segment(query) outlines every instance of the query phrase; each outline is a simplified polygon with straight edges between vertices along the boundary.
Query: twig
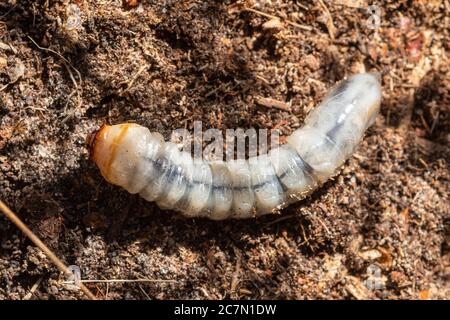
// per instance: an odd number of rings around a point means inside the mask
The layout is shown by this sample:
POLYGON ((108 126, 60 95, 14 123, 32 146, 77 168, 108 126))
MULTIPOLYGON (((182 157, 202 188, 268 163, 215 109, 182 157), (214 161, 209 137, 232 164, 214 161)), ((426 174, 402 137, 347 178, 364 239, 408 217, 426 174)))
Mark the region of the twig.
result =
POLYGON ((145 295, 148 300, 153 300, 151 298, 139 284, 138 286, 139 288, 144 295, 145 295))
MULTIPOLYGON (((36 43, 34 39, 29 36, 27 36, 35 45, 37 48, 41 50, 50 52, 56 55, 60 58, 72 68, 77 74, 80 82, 79 84, 81 87, 82 81, 81 73, 66 59, 66 58, 56 51, 51 49, 42 47, 36 43)), ((72 77, 71 76, 73 82, 74 80, 72 75, 72 77)))
POLYGON ((432 134, 436 126, 440 116, 440 112, 438 109, 436 116, 434 117, 430 132, 430 134, 432 134))
POLYGON ((432 132, 431 129, 425 119, 422 112, 421 114, 420 112, 420 117, 421 121, 427 132, 431 135, 432 132))
POLYGON ((1 92, 7 88, 11 83, 7 83, 7 84, 0 88, 0 92, 1 92))
POLYGON ((311 245, 309 241, 309 239, 306 234, 305 230, 303 226, 303 224, 299 225, 301 226, 302 232, 304 238, 304 242, 302 243, 306 243, 309 246, 310 250, 314 252, 314 250, 311 245))
MULTIPOLYGON (((75 91, 76 93, 78 102, 77 107, 78 109, 81 105, 81 97, 80 90, 82 90, 82 79, 81 74, 78 69, 75 68, 66 58, 56 51, 51 49, 42 47, 37 44, 34 39, 29 36, 27 36, 34 44, 38 49, 45 51, 50 52, 56 55, 61 59, 69 74, 69 76, 73 84, 74 84, 75 90, 69 95, 68 100, 69 102, 75 91), (72 68, 76 73, 78 77, 79 81, 79 83, 77 83, 77 82, 71 71, 72 68)), ((62 123, 65 123, 74 113, 74 111, 71 111, 62 121, 62 123)), ((66 111, 68 102, 66 104, 65 111, 66 114, 66 111)))
POLYGON ((239 274, 241 270, 241 256, 239 250, 235 247, 233 248, 236 255, 236 262, 235 271, 233 272, 230 288, 231 293, 234 293, 236 290, 239 283, 239 274))
POLYGON ((254 98, 257 104, 264 106, 268 108, 275 108, 286 111, 291 111, 291 109, 288 103, 270 98, 267 98, 258 96, 254 98))
POLYGON ((293 217, 297 217, 296 216, 295 214, 290 214, 292 215, 286 215, 282 217, 267 223, 264 225, 267 227, 282 221, 293 218, 293 217))
MULTIPOLYGON (((39 249, 43 251, 46 256, 52 261, 59 270, 68 276, 72 276, 72 272, 68 268, 48 247, 31 231, 9 207, 0 199, 0 211, 2 211, 5 216, 23 232, 39 249)), ((82 284, 80 284, 80 288, 87 297, 92 300, 96 300, 96 298, 88 288, 82 284)))
POLYGON ((77 93, 78 103, 76 108, 78 109, 81 105, 82 101, 81 102, 79 91, 76 89, 70 93, 68 97, 64 108, 64 112, 66 115, 62 121, 60 122, 63 124, 67 122, 73 115, 75 111, 73 110, 72 110, 69 112, 67 112, 67 107, 72 96, 76 93, 77 93))
POLYGON ((328 234, 329 235, 331 235, 331 233, 329 229, 326 225, 319 216, 318 219, 319 223, 323 226, 325 230, 328 234))
POLYGON ((26 296, 24 296, 23 300, 29 300, 37 289, 44 278, 44 276, 41 276, 32 287, 29 292, 28 292, 26 296))
POLYGON ((4 18, 18 6, 16 5, 15 5, 9 9, 6 13, 1 16, 0 15, 0 19, 3 19, 4 18))
MULTIPOLYGON (((252 12, 259 15, 263 16, 267 18, 273 19, 277 19, 282 20, 278 17, 274 15, 271 15, 255 9, 251 8, 244 7, 243 11, 247 11, 252 12)), ((309 31, 313 30, 313 28, 309 26, 303 25, 293 22, 289 20, 283 20, 286 23, 302 30, 309 31)))
POLYGON ((328 16, 327 23, 326 23, 329 34, 331 38, 331 39, 335 39, 335 35, 336 29, 334 25, 332 16, 330 12, 327 7, 323 1, 324 0, 319 0, 319 2, 323 9, 327 15, 328 16))
POLYGON ((21 77, 22 79, 22 76, 19 76, 15 81, 7 83, 7 84, 0 88, 0 92, 4 91, 9 85, 14 84, 20 80, 21 77))
POLYGON ((147 67, 148 66, 144 65, 138 70, 131 80, 127 83, 127 87, 121 92, 120 93, 121 96, 128 91, 129 91, 134 83, 140 75, 147 67))
MULTIPOLYGON (((178 281, 174 280, 169 280, 149 279, 107 279, 103 280, 97 279, 87 279, 85 280, 80 280, 77 282, 84 283, 132 283, 153 282, 158 282, 165 283, 163 282, 175 283, 178 281)), ((74 281, 64 281, 61 283, 66 284, 73 284, 76 282, 74 281)))

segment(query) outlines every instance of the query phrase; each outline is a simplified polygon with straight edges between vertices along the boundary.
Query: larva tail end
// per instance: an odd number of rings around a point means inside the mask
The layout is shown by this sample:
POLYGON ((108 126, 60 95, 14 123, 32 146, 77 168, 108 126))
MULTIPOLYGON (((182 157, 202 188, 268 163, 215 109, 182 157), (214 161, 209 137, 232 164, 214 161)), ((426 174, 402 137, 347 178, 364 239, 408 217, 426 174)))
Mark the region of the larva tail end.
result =
POLYGON ((369 75, 371 75, 380 83, 381 83, 382 77, 382 73, 378 71, 374 72, 370 72, 369 75))

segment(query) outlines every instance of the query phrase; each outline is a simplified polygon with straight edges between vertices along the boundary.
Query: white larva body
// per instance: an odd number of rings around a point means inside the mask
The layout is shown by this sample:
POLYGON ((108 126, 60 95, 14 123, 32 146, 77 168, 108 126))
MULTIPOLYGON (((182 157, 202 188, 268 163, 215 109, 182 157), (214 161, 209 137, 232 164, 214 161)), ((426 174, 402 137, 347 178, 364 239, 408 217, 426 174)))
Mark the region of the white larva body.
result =
POLYGON ((235 160, 228 162, 220 162, 194 161, 190 154, 178 150, 175 144, 163 141, 159 134, 150 132, 147 128, 134 124, 123 124, 112 126, 104 126, 92 137, 92 157, 108 181, 124 188, 131 193, 138 193, 147 201, 156 201, 161 208, 177 210, 189 217, 205 217, 216 220, 231 218, 248 218, 279 211, 280 208, 303 198, 336 173, 346 159, 351 156, 366 130, 373 122, 378 113, 381 99, 381 91, 378 76, 368 73, 355 75, 343 81, 333 89, 324 101, 309 114, 303 127, 295 131, 287 140, 286 144, 272 150, 267 154, 245 160, 235 160))

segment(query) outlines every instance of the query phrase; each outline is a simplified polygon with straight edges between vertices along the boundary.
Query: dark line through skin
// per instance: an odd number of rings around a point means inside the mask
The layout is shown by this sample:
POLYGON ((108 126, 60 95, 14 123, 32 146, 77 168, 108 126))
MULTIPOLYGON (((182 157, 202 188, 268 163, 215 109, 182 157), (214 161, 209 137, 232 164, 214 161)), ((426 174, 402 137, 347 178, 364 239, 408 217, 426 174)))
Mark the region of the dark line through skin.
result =
MULTIPOLYGON (((167 177, 167 181, 170 183, 177 179, 179 175, 184 180, 188 180, 181 172, 183 171, 181 166, 171 164, 171 161, 166 158, 164 159, 160 158, 154 159, 147 157, 143 159, 155 167, 154 168, 161 174, 157 177, 160 178, 162 174, 170 170, 170 173, 167 177), (163 171, 163 166, 167 168, 167 171, 163 171), (169 169, 173 167, 178 167, 175 169, 169 169)), ((231 189, 237 191, 241 191, 250 188, 257 189, 265 186, 266 184, 273 183, 275 179, 268 180, 259 184, 247 186, 237 186, 227 187, 223 185, 217 185, 193 179, 192 181, 186 183, 188 188, 190 185, 203 184, 211 186, 211 190, 216 190, 231 189)), ((315 180, 315 169, 311 166, 294 150, 300 161, 300 164, 297 160, 296 163, 310 179, 315 180)), ((343 121, 332 127, 325 135, 327 139, 335 145, 335 136, 343 125, 343 121)), ((281 180, 289 173, 286 171, 279 175, 275 174, 274 176, 279 180, 280 185, 284 186, 281 180)))
MULTIPOLYGON (((182 167, 173 165, 168 159, 157 158, 156 160, 148 157, 144 158, 144 160, 154 167, 156 172, 157 171, 160 173, 156 179, 161 178, 162 174, 170 170, 170 174, 166 178, 169 183, 171 183, 180 177, 184 180, 188 180, 185 175, 182 174, 182 167), (176 167, 177 169, 169 169, 176 167), (167 168, 165 171, 163 167, 167 168)), ((257 184, 251 184, 248 186, 229 186, 219 185, 197 180, 195 179, 186 183, 189 188, 196 184, 204 184, 211 187, 212 190, 217 190, 230 189, 234 191, 242 191, 251 188, 256 189, 261 188, 270 183, 274 183, 275 179, 271 179, 261 183, 257 184)), ((297 160, 296 163, 310 179, 315 179, 314 169, 305 161, 303 160, 301 156, 297 154, 300 164, 297 160)), ((273 175, 280 181, 278 181, 284 190, 284 185, 281 180, 289 173, 285 171, 280 175, 273 175)))
MULTIPOLYGON (((244 186, 236 186, 230 187, 232 186, 226 187, 228 186, 214 184, 197 180, 195 179, 187 183, 189 188, 189 185, 202 184, 209 186, 214 190, 229 189, 240 191, 250 188, 259 188, 265 185, 274 181, 274 179, 265 181, 265 182, 254 185, 244 186)), ((156 160, 147 157, 143 159, 154 167, 159 173, 159 176, 155 179, 160 179, 161 175, 165 173, 162 168, 161 161, 158 161, 159 158, 156 160)), ((177 174, 171 174, 167 176, 167 181, 170 183, 177 179, 177 176, 181 176, 184 180, 188 180, 184 175, 180 174, 180 171, 183 171, 181 167, 182 166, 176 166, 172 164, 167 166, 167 168, 174 167, 181 168, 181 170, 171 170, 171 172, 177 172, 177 174)), ((170 163, 167 159, 165 160, 170 163)), ((279 176, 275 175, 277 178, 279 176)))
MULTIPOLYGON (((279 175, 275 174, 276 179, 271 179, 255 185, 251 184, 250 186, 231 186, 219 185, 207 182, 196 180, 188 181, 187 177, 183 174, 183 170, 181 166, 172 164, 171 161, 163 156, 156 159, 157 160, 147 157, 143 159, 154 167, 155 171, 159 172, 158 180, 164 174, 169 173, 166 178, 169 183, 171 183, 176 180, 181 179, 185 181, 186 189, 192 189, 193 185, 200 184, 205 184, 206 186, 210 186, 211 190, 221 190, 222 192, 226 189, 229 189, 233 191, 242 191, 251 188, 256 189, 261 188, 270 183, 274 183, 277 179, 284 192, 287 189, 281 180, 289 173, 285 171, 279 175)), ((301 157, 302 156, 293 149, 299 159, 295 159, 295 162, 298 167, 302 169, 306 177, 313 181, 317 180, 314 168, 301 157)), ((336 145, 335 137, 345 122, 345 121, 341 122, 336 122, 334 126, 325 133, 325 137, 328 142, 336 145)), ((349 81, 342 81, 333 91, 330 98, 339 94, 346 90, 349 84, 349 81)), ((135 172, 132 176, 139 173, 135 172)))
MULTIPOLYGON (((209 178, 201 171, 199 175, 187 174, 198 170, 187 170, 181 161, 185 155, 175 154, 173 159, 170 152, 165 152, 164 141, 160 145, 161 149, 155 154, 145 152, 135 164, 134 168, 128 168, 127 184, 119 181, 134 193, 139 187, 138 192, 145 198, 150 198, 159 205, 164 205, 165 209, 187 211, 191 205, 194 209, 191 216, 203 215, 206 211, 208 216, 214 214, 214 206, 221 205, 216 218, 223 218, 225 208, 227 215, 233 217, 236 213, 224 207, 230 199, 235 200, 234 193, 250 193, 242 199, 253 199, 251 211, 258 216, 256 212, 270 210, 275 211, 295 200, 301 200, 335 173, 338 166, 351 155, 349 150, 357 146, 360 139, 360 120, 364 125, 364 132, 377 114, 378 100, 366 111, 368 117, 361 117, 356 109, 359 98, 364 102, 366 92, 360 90, 350 91, 352 81, 344 80, 335 87, 309 120, 307 119, 303 128, 316 129, 313 139, 314 148, 300 148, 295 140, 280 147, 280 155, 285 155, 280 166, 275 165, 273 157, 269 158, 269 165, 278 170, 266 176, 264 172, 256 177, 259 181, 253 184, 251 176, 245 175, 233 182, 231 168, 225 164, 228 175, 227 180, 225 172, 216 172, 213 162, 204 161, 202 165, 207 165, 211 172, 209 178), (317 155, 312 153, 318 148, 319 152, 317 171, 310 163, 315 164, 317 155), (329 160, 323 170, 318 166, 329 160), (201 201, 196 202, 196 195, 200 195, 201 201), (221 197, 225 197, 227 201, 219 202, 221 197), (201 211, 196 205, 203 205, 201 211), (260 193, 260 201, 256 200, 260 193)), ((199 169, 195 163, 188 163, 187 169, 199 169)), ((90 139, 90 144, 95 152, 95 140, 90 139)), ((127 164, 133 166, 133 162, 127 164)), ((254 171, 252 165, 250 171, 254 171)))
MULTIPOLYGON (((222 190, 229 189, 233 191, 242 191, 251 188, 256 189, 261 188, 270 183, 274 183, 277 179, 283 190, 285 192, 287 189, 282 181, 289 172, 285 171, 279 175, 275 174, 276 179, 271 179, 258 184, 251 184, 248 186, 227 186, 214 184, 197 180, 188 181, 187 177, 183 174, 183 170, 181 166, 176 166, 168 159, 164 157, 158 157, 156 160, 148 157, 143 159, 153 166, 155 170, 159 172, 158 180, 163 174, 165 174, 170 170, 169 174, 166 178, 169 183, 179 179, 182 179, 187 186, 185 187, 190 189, 197 184, 204 184, 211 187, 211 190, 222 190), (164 171, 163 167, 167 168, 164 171)), ((293 149, 300 161, 295 161, 297 166, 301 168, 306 177, 313 181, 317 180, 314 168, 308 163, 293 149)), ((335 124, 325 135, 327 141, 335 145, 335 137, 339 130, 344 125, 344 121, 335 124)), ((341 87, 345 88, 345 86, 340 86, 335 90, 339 91, 341 87)), ((133 175, 140 173, 135 171, 133 175)))
POLYGON ((343 125, 345 121, 338 123, 325 133, 325 134, 329 140, 336 144, 336 142, 335 137, 339 130, 343 125))

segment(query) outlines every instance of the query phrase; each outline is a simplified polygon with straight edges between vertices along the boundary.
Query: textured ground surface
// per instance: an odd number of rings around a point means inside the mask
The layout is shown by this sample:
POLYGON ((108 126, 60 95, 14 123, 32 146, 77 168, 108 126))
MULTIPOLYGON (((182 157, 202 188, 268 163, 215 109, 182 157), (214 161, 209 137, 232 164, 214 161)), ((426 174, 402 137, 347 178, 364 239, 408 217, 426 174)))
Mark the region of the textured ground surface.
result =
MULTIPOLYGON (((0 2, 0 196, 66 264, 81 266, 83 279, 153 279, 159 282, 119 283, 91 283, 87 285, 99 298, 126 299, 321 298, 404 298, 408 299, 449 298, 449 144, 450 140, 448 51, 449 1, 380 1, 381 25, 373 30, 369 26, 374 20, 364 0, 317 1, 313 4, 295 4, 290 1, 142 1, 131 7, 121 1, 44 1, 8 0, 0 2), (345 165, 341 174, 307 199, 284 210, 282 214, 254 220, 218 222, 184 219, 107 184, 88 160, 84 137, 102 123, 136 122, 168 136, 173 128, 192 127, 194 120, 202 120, 205 128, 279 128, 285 136, 301 125, 306 114, 322 99, 327 89, 342 77, 363 70, 382 72, 383 92, 382 112, 354 156, 345 165), (289 111, 257 105, 259 97, 273 98, 291 107, 289 111)), ((45 256, 8 221, 0 216, 0 299, 81 299, 84 295, 62 283, 63 279, 45 256)))

